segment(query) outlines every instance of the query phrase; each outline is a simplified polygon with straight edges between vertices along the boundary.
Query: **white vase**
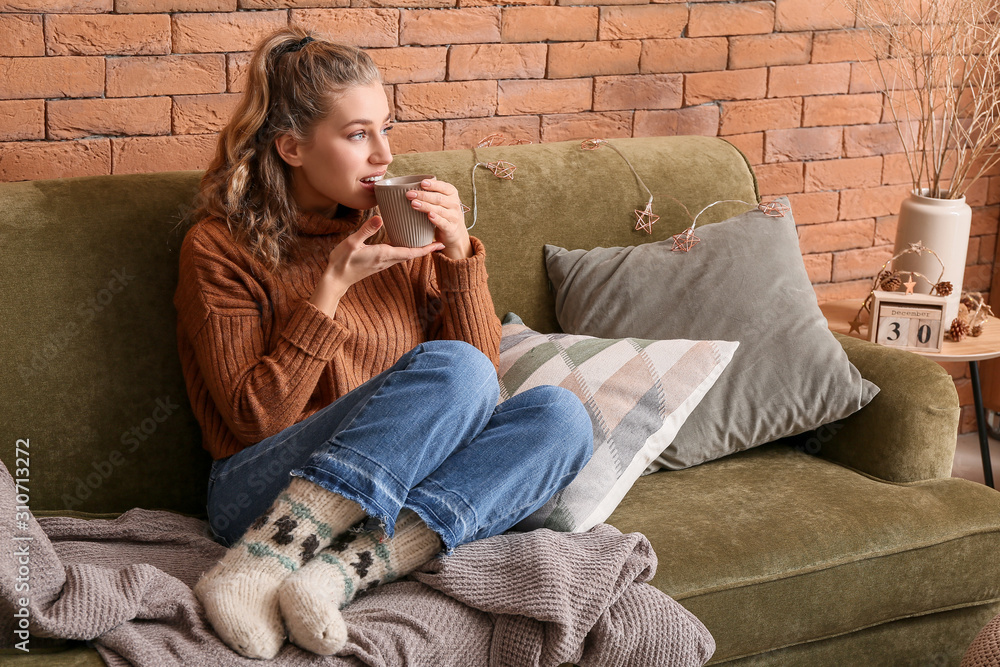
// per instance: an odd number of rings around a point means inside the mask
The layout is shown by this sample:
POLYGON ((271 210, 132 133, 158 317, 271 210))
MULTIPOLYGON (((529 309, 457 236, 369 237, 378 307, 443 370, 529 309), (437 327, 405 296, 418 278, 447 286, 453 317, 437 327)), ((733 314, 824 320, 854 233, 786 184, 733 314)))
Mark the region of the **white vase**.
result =
MULTIPOLYGON (((928 190, 923 188, 919 193, 915 190, 902 202, 895 239, 894 256, 918 241, 936 253, 944 265, 944 273, 939 280, 951 282, 954 291, 947 299, 945 314, 945 326, 949 326, 957 314, 962 290, 971 225, 971 209, 964 196, 958 199, 940 199, 927 196, 928 190)), ((920 255, 909 253, 899 258, 892 266, 897 270, 918 272, 926 276, 928 280, 915 276, 914 293, 929 294, 941 271, 941 266, 932 254, 925 251, 920 255)))

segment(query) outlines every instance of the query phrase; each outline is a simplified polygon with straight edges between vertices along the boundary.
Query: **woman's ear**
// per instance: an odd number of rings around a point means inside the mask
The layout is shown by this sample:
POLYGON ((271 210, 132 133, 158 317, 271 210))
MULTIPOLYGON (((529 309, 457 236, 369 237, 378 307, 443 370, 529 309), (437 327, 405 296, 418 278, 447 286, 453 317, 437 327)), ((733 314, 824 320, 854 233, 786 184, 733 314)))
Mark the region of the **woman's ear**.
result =
POLYGON ((302 160, 299 154, 299 143, 290 134, 286 133, 278 136, 275 140, 275 147, 280 157, 288 164, 293 167, 298 167, 302 166, 302 160))

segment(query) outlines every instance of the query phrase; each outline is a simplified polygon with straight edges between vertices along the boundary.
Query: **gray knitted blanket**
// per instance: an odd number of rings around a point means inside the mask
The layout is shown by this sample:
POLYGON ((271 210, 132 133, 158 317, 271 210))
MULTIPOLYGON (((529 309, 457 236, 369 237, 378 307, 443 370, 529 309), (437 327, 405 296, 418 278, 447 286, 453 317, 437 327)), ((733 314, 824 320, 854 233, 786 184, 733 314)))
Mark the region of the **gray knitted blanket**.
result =
MULTIPOLYGON (((715 651, 714 639, 700 621, 669 597, 646 583, 655 572, 656 558, 646 538, 639 533, 625 534, 603 523, 586 533, 570 534, 542 530, 494 537, 459 547, 450 557, 434 559, 407 579, 381 586, 344 609, 350 642, 339 656, 317 656, 288 642, 272 662, 279 665, 485 667, 557 666, 569 661, 585 667, 704 665, 715 651)), ((215 636, 191 587, 227 550, 210 538, 206 522, 169 512, 133 509, 112 520, 17 515, 14 482, 0 463, 0 539, 4 546, 0 562, 0 647, 17 645, 19 616, 27 615, 28 628, 33 636, 89 640, 110 666, 210 665, 218 667, 261 665, 261 661, 241 657, 215 636), (27 592, 22 586, 25 565, 30 569, 27 592)))

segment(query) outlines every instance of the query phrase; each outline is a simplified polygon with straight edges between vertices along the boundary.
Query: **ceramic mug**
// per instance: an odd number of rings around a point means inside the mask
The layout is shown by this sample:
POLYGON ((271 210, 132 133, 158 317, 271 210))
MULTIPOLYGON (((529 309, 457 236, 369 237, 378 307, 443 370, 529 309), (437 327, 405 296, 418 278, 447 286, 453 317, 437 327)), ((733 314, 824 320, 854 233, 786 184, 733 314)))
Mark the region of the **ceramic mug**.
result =
POLYGON ((420 182, 424 180, 433 179, 434 175, 410 175, 383 179, 374 183, 374 191, 379 210, 390 244, 394 246, 415 248, 427 245, 434 241, 435 230, 426 213, 415 210, 405 193, 410 190, 421 190, 420 182))

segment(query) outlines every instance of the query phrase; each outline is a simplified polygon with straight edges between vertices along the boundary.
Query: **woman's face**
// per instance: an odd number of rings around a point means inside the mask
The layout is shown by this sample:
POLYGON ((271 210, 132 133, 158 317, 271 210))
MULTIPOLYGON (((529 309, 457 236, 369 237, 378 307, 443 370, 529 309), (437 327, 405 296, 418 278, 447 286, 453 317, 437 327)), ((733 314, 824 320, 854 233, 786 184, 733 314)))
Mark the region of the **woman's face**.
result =
POLYGON ((292 194, 300 209, 308 211, 327 211, 339 204, 355 209, 367 209, 376 206, 373 181, 363 179, 381 178, 392 160, 387 134, 391 127, 391 117, 386 96, 381 84, 377 83, 349 88, 334 104, 331 113, 317 124, 308 143, 299 143, 287 134, 277 138, 276 143, 280 156, 292 167, 292 194))

